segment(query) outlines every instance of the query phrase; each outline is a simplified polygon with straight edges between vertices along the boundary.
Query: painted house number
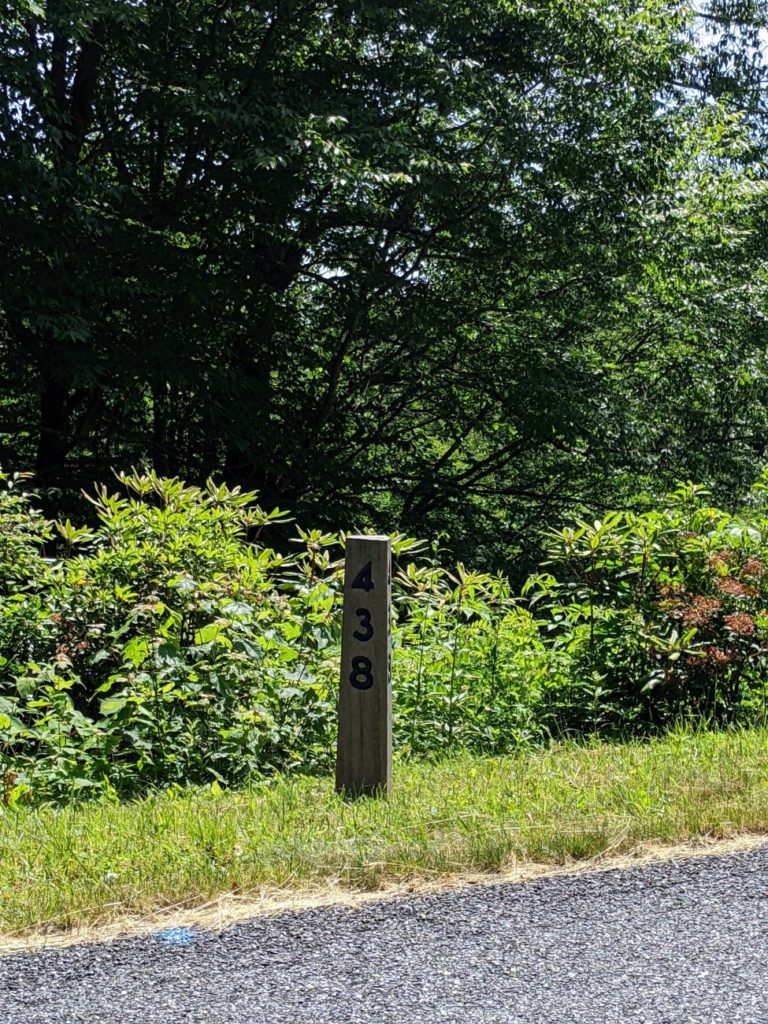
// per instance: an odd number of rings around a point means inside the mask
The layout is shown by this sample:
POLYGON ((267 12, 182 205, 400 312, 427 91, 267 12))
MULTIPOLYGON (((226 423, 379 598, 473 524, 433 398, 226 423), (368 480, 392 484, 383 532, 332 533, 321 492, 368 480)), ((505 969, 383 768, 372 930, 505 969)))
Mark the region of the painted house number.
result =
MULTIPOLYGON (((368 690, 373 686, 372 661, 367 657, 359 655, 351 658, 351 670, 349 678, 350 684, 355 688, 361 690, 368 690)), ((354 611, 360 621, 358 629, 354 631, 353 637, 360 642, 367 642, 371 640, 374 634, 371 618, 371 613, 367 608, 361 607, 354 611)), ((351 585, 351 589, 363 590, 367 593, 374 589, 374 582, 372 578, 372 565, 370 560, 357 574, 351 585)))

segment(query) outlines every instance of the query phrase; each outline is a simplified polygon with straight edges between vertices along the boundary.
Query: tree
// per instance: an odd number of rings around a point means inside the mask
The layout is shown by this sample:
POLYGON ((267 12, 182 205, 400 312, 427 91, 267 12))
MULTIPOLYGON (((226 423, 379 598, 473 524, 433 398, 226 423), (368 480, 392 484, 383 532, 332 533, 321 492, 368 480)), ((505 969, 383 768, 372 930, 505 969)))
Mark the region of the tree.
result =
POLYGON ((158 470, 198 478, 214 471, 333 525, 393 524, 450 531, 455 545, 468 530, 512 548, 542 513, 585 498, 589 459, 607 476, 631 466, 626 446, 615 451, 625 385, 607 391, 604 368, 623 316, 669 242, 659 211, 679 180, 681 145, 692 124, 680 112, 689 101, 683 82, 691 59, 690 10, 665 0, 550 0, 534 6, 514 0, 422 0, 414 4, 288 0, 246 5, 210 0, 51 0, 45 10, 29 0, 6 0, 0 34, 2 187, 0 304, 5 362, 16 371, 5 396, 11 434, 27 435, 42 483, 69 486, 112 465, 149 460, 158 470))

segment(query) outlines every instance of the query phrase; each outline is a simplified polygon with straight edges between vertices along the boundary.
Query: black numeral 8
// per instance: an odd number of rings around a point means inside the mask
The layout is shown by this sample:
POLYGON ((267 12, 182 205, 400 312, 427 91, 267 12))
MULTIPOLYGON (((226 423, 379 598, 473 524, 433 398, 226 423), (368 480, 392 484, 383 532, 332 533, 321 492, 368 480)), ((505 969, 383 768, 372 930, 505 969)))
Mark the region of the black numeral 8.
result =
POLYGON ((372 673, 372 663, 369 658, 362 656, 357 656, 352 659, 352 670, 349 677, 351 685, 355 688, 361 690, 366 690, 371 688, 374 681, 372 673))

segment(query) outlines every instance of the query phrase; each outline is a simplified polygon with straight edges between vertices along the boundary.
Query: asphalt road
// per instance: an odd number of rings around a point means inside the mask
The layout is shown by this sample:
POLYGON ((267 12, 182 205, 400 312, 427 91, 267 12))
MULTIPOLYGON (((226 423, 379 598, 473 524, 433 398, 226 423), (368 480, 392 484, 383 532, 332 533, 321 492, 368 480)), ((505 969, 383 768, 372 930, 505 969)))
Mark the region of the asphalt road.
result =
POLYGON ((490 886, 365 905, 360 909, 325 909, 286 913, 239 924, 216 934, 174 931, 98 945, 0 957, 0 1022, 10 1024, 177 1024, 246 1024, 457 1022, 461 1024, 545 1024, 635 1024, 768 1022, 768 846, 750 852, 614 871, 490 886))

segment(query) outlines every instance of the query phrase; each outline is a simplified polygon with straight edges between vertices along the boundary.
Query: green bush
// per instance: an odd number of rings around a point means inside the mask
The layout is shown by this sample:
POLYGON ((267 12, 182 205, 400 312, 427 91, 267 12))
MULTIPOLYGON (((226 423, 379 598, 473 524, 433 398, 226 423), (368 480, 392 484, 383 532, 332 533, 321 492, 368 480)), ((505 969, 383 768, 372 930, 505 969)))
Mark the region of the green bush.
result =
POLYGON ((29 581, 42 581, 45 577, 46 563, 41 554, 41 546, 52 537, 52 527, 39 512, 30 507, 28 497, 23 490, 24 482, 31 474, 7 474, 0 471, 0 570, 0 597, 9 596, 19 588, 23 589, 29 581))
MULTIPOLYGON (((94 529, 46 521, 34 508, 21 476, 0 481, 0 801, 69 800, 77 796, 133 796, 153 787, 213 782, 232 786, 269 772, 328 771, 334 758, 339 667, 343 536, 298 530, 292 554, 282 554, 265 544, 264 530, 288 517, 279 510, 266 513, 251 495, 212 484, 199 489, 149 474, 119 475, 119 495, 100 487, 92 498, 96 518, 94 529)), ((601 520, 550 533, 550 559, 516 597, 504 577, 439 566, 437 550, 409 561, 424 545, 395 534, 392 649, 395 746, 405 755, 436 756, 460 748, 492 754, 564 734, 651 732, 685 715, 720 723, 765 718, 768 629, 768 474, 754 489, 740 517, 709 507, 702 488, 682 486, 651 513, 610 512, 601 520)))
POLYGON ((517 604, 504 577, 470 572, 460 564, 453 573, 435 566, 409 565, 396 576, 395 600, 399 613, 393 636, 393 671, 397 735, 408 752, 425 754, 459 745, 473 750, 499 753, 515 746, 544 739, 548 734, 547 708, 551 691, 563 687, 569 659, 560 652, 547 650, 532 615, 517 604))
MULTIPOLYGON (((209 483, 202 490, 155 475, 120 475, 123 495, 100 488, 92 499, 98 523, 94 530, 44 522, 15 482, 0 503, 0 532, 9 537, 5 589, 0 598, 0 744, 7 804, 24 798, 66 800, 78 794, 130 796, 152 787, 213 781, 233 785, 265 772, 326 770, 332 763, 335 741, 342 569, 342 537, 298 530, 296 553, 285 557, 261 542, 262 530, 286 515, 259 509, 254 496, 209 483), (41 548, 55 549, 56 558, 43 558, 41 548)), ((394 585, 393 663, 396 743, 406 751, 431 754, 460 745, 483 750, 501 750, 543 734, 537 711, 559 656, 548 656, 531 616, 516 606, 503 579, 404 563, 394 585)), ((395 535, 392 543, 398 560, 420 547, 414 540, 395 535)))
POLYGON ((534 607, 545 613, 541 625, 552 648, 566 652, 571 660, 571 681, 557 696, 560 706, 550 708, 561 730, 658 728, 681 716, 703 717, 717 724, 765 712, 768 635, 768 473, 754 487, 743 515, 735 516, 706 504, 707 491, 688 483, 667 497, 659 509, 642 514, 612 512, 596 523, 582 522, 551 535, 550 571, 530 578, 524 589, 534 607))

